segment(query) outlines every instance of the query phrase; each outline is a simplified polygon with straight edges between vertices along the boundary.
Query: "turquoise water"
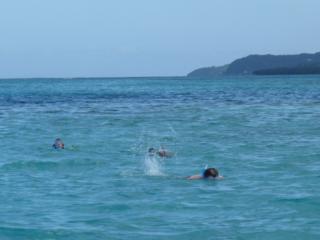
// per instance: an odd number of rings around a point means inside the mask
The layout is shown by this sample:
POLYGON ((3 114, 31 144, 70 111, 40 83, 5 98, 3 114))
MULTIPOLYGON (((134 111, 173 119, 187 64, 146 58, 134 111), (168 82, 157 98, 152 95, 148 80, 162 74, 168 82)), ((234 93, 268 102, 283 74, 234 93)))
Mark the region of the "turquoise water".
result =
POLYGON ((189 80, 178 78, 88 79, 56 79, 0 80, 0 205, 0 239, 134 239, 320 239, 320 193, 318 185, 320 178, 320 76, 283 77, 260 77, 224 78, 212 80, 189 80), (218 168, 225 179, 220 181, 186 180, 185 176, 200 173, 206 164, 218 168), (163 159, 149 157, 146 153, 148 148, 162 146, 176 153, 173 158, 163 159), (66 150, 55 150, 50 147, 56 137, 62 137, 66 146, 66 150))

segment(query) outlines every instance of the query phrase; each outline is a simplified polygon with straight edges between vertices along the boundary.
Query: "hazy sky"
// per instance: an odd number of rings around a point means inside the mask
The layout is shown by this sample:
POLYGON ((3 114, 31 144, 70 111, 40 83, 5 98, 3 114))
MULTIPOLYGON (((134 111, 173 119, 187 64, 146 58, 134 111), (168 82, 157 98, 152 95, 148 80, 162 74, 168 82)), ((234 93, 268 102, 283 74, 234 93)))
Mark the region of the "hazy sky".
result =
POLYGON ((239 57, 254 53, 266 53, 281 54, 320 51, 320 0, 314 0, 24 0, 0 0, 0 78, 13 77, 67 77, 90 76, 146 76, 184 75, 197 67, 226 64, 239 57))

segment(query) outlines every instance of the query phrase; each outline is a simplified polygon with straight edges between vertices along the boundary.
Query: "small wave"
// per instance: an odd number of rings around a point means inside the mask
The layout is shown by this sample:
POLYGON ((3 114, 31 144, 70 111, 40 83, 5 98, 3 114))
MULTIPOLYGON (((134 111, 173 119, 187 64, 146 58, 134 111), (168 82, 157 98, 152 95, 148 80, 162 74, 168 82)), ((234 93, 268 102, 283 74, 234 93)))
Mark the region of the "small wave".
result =
POLYGON ((97 161, 97 160, 93 161, 89 159, 82 159, 80 160, 74 160, 56 161, 58 162, 52 161, 18 161, 10 163, 2 164, 4 165, 0 166, 0 170, 12 171, 21 170, 53 170, 59 168, 72 167, 72 168, 76 167, 91 166, 101 165, 105 164, 105 161, 101 160, 97 161))
POLYGON ((58 166, 58 164, 57 162, 49 161, 18 161, 16 162, 8 163, 1 166, 0 169, 5 170, 10 170, 29 169, 40 169, 38 170, 50 169, 54 168, 58 166))
POLYGON ((308 195, 304 195, 306 196, 293 196, 281 197, 276 200, 280 202, 297 203, 309 203, 313 202, 316 203, 316 201, 314 201, 313 197, 308 195))

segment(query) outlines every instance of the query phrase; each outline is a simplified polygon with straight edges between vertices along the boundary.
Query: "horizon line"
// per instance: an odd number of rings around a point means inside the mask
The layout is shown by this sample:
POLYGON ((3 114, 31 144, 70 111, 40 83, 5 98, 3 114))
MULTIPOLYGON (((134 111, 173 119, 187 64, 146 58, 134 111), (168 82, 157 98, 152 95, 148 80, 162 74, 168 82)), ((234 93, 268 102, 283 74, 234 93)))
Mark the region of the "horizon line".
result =
POLYGON ((73 80, 82 79, 118 79, 137 78, 183 78, 188 76, 186 75, 182 75, 178 76, 128 76, 106 77, 89 77, 91 76, 85 77, 0 77, 0 80, 27 80, 44 79, 63 79, 70 80, 75 79, 73 80))

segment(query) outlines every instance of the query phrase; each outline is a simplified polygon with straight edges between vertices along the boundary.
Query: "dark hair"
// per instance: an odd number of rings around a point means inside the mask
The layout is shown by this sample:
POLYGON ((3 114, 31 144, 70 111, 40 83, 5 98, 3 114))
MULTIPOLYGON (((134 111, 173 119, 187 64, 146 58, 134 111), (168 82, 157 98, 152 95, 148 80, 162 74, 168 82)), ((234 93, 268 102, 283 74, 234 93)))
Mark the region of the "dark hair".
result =
POLYGON ((148 149, 148 152, 151 153, 155 151, 156 150, 152 147, 148 149))
POLYGON ((206 178, 212 177, 215 178, 219 176, 219 173, 217 169, 213 168, 209 168, 205 170, 203 174, 203 177, 206 178))

